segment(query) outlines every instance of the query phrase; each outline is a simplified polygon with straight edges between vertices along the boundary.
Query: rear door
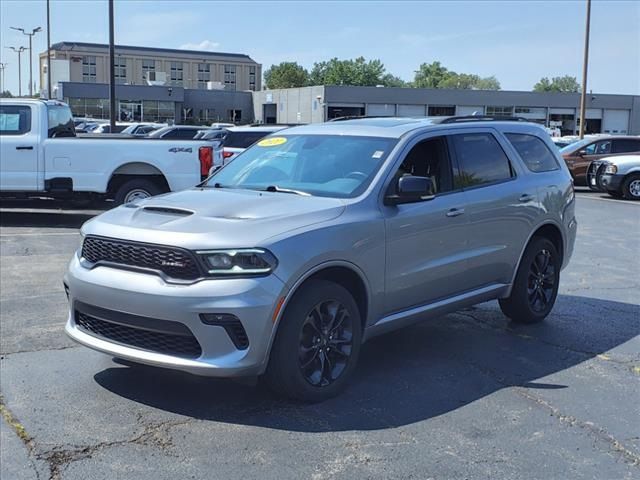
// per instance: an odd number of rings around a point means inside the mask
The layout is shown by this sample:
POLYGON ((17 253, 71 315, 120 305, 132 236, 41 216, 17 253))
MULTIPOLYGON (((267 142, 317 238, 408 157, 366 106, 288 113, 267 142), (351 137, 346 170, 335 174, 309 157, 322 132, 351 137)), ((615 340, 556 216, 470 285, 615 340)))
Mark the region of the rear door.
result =
POLYGON ((467 204, 465 211, 468 223, 465 235, 468 240, 468 268, 465 281, 474 289, 495 284, 509 284, 514 267, 531 230, 533 222, 538 212, 537 203, 537 190, 535 184, 526 182, 524 171, 518 163, 511 161, 506 152, 511 150, 505 139, 492 129, 473 128, 449 136, 450 148, 455 155, 460 173, 455 179, 457 188, 462 188, 466 195, 467 204))
POLYGON ((12 105, 2 104, 0 108, 0 189, 6 191, 36 191, 38 186, 38 166, 39 140, 36 111, 30 105, 12 105))

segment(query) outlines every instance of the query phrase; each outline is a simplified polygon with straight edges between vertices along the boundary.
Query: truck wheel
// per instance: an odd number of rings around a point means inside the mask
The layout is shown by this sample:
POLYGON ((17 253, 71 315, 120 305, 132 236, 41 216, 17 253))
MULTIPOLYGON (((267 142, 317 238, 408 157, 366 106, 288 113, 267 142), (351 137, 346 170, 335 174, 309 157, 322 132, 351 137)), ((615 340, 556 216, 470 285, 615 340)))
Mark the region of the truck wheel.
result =
POLYGON ((553 307, 557 296, 561 263, 560 257, 555 246, 549 239, 542 237, 534 237, 526 249, 518 269, 511 293, 508 298, 499 300, 500 307, 504 314, 514 322, 528 324, 540 322, 549 314, 553 307))
POLYGON ((162 192, 160 188, 152 181, 145 179, 131 179, 122 184, 117 190, 114 197, 115 203, 119 205, 131 202, 137 200, 145 199, 158 194, 162 192))
POLYGON ((622 185, 622 194, 625 199, 630 200, 640 200, 640 174, 630 174, 624 181, 622 185))
POLYGON ((346 387, 353 373, 359 354, 361 339, 361 321, 358 308, 351 294, 343 287, 335 283, 323 280, 312 280, 303 285, 291 301, 282 317, 272 349, 265 379, 270 387, 278 393, 287 397, 309 402, 319 402, 337 395, 346 387))

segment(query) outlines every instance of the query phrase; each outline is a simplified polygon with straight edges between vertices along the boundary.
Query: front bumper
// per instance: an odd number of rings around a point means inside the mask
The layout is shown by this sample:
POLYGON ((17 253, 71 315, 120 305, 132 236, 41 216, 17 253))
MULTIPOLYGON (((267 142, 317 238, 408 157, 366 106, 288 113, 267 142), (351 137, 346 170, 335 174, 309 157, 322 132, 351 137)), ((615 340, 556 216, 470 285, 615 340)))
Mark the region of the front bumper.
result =
POLYGON ((622 183, 624 179, 624 175, 614 174, 603 174, 599 179, 603 189, 607 191, 620 191, 622 183))
POLYGON ((189 285, 168 284, 156 275, 101 266, 90 269, 83 267, 75 254, 64 279, 68 290, 70 308, 65 330, 72 339, 92 349, 135 362, 185 371, 193 374, 224 377, 257 375, 264 372, 274 331, 273 318, 278 299, 286 294, 285 285, 274 275, 258 278, 217 279, 205 280, 189 285), (156 329, 154 322, 164 325, 172 324, 191 333, 202 349, 197 357, 186 358, 178 355, 162 353, 153 349, 116 341, 111 337, 89 331, 77 322, 77 317, 86 309, 95 312, 108 311, 109 315, 103 316, 99 321, 126 318, 140 319, 144 328, 156 329), (240 320, 248 339, 248 346, 242 350, 238 348, 223 326, 205 324, 201 319, 201 314, 230 314, 240 320))

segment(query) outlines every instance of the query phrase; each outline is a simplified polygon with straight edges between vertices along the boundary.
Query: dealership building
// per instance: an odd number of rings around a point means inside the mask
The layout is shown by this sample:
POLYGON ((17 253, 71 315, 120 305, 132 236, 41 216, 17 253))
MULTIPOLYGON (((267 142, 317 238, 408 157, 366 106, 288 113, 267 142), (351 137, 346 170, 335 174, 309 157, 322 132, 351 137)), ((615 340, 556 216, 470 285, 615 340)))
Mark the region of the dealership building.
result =
MULTIPOLYGON (((563 134, 574 134, 579 128, 580 94, 540 92, 338 86, 316 86, 275 90, 262 90, 262 66, 246 54, 125 46, 115 46, 115 72, 118 118, 122 121, 159 121, 163 122, 208 124, 213 122, 302 124, 322 122, 336 117, 353 116, 406 116, 410 117, 484 114, 496 117, 522 117, 547 126, 560 128, 563 134)), ((51 46, 51 72, 54 96, 69 103, 75 116, 109 119, 109 58, 107 45, 75 42, 60 42, 51 46)), ((640 134, 640 96, 590 93, 586 97, 586 133, 640 134)), ((45 51, 40 56, 40 85, 47 84, 47 55, 45 51)))
MULTIPOLYGON (((353 116, 402 116, 411 117, 465 115, 489 115, 495 117, 521 117, 548 126, 560 128, 563 134, 574 134, 579 126, 580 94, 574 93, 463 90, 341 86, 315 86, 300 88, 257 91, 253 93, 254 118, 256 122, 290 124, 322 122, 336 117, 353 116)), ((640 96, 589 93, 586 98, 586 133, 640 134, 640 96)))
MULTIPOLYGON (((217 121, 244 123, 253 121, 253 113, 251 91, 261 90, 262 66, 245 54, 127 46, 116 45, 115 50, 115 61, 114 72, 119 120, 181 122, 186 119, 206 123, 217 121)), ((109 45, 77 42, 61 42, 51 45, 51 71, 53 96, 68 102, 75 116, 99 118, 109 118, 109 45)), ((47 85, 48 58, 46 52, 40 54, 40 85, 47 85)))

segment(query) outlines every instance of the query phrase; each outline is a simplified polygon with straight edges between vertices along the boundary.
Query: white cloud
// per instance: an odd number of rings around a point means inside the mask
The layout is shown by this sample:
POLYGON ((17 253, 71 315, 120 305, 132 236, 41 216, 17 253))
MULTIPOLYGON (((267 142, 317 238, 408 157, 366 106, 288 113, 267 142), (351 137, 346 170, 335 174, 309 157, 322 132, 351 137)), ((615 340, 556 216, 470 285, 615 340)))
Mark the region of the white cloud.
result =
POLYGON ((220 47, 220 43, 208 40, 204 40, 199 43, 187 43, 180 45, 179 49, 190 50, 212 51, 216 51, 220 47))

